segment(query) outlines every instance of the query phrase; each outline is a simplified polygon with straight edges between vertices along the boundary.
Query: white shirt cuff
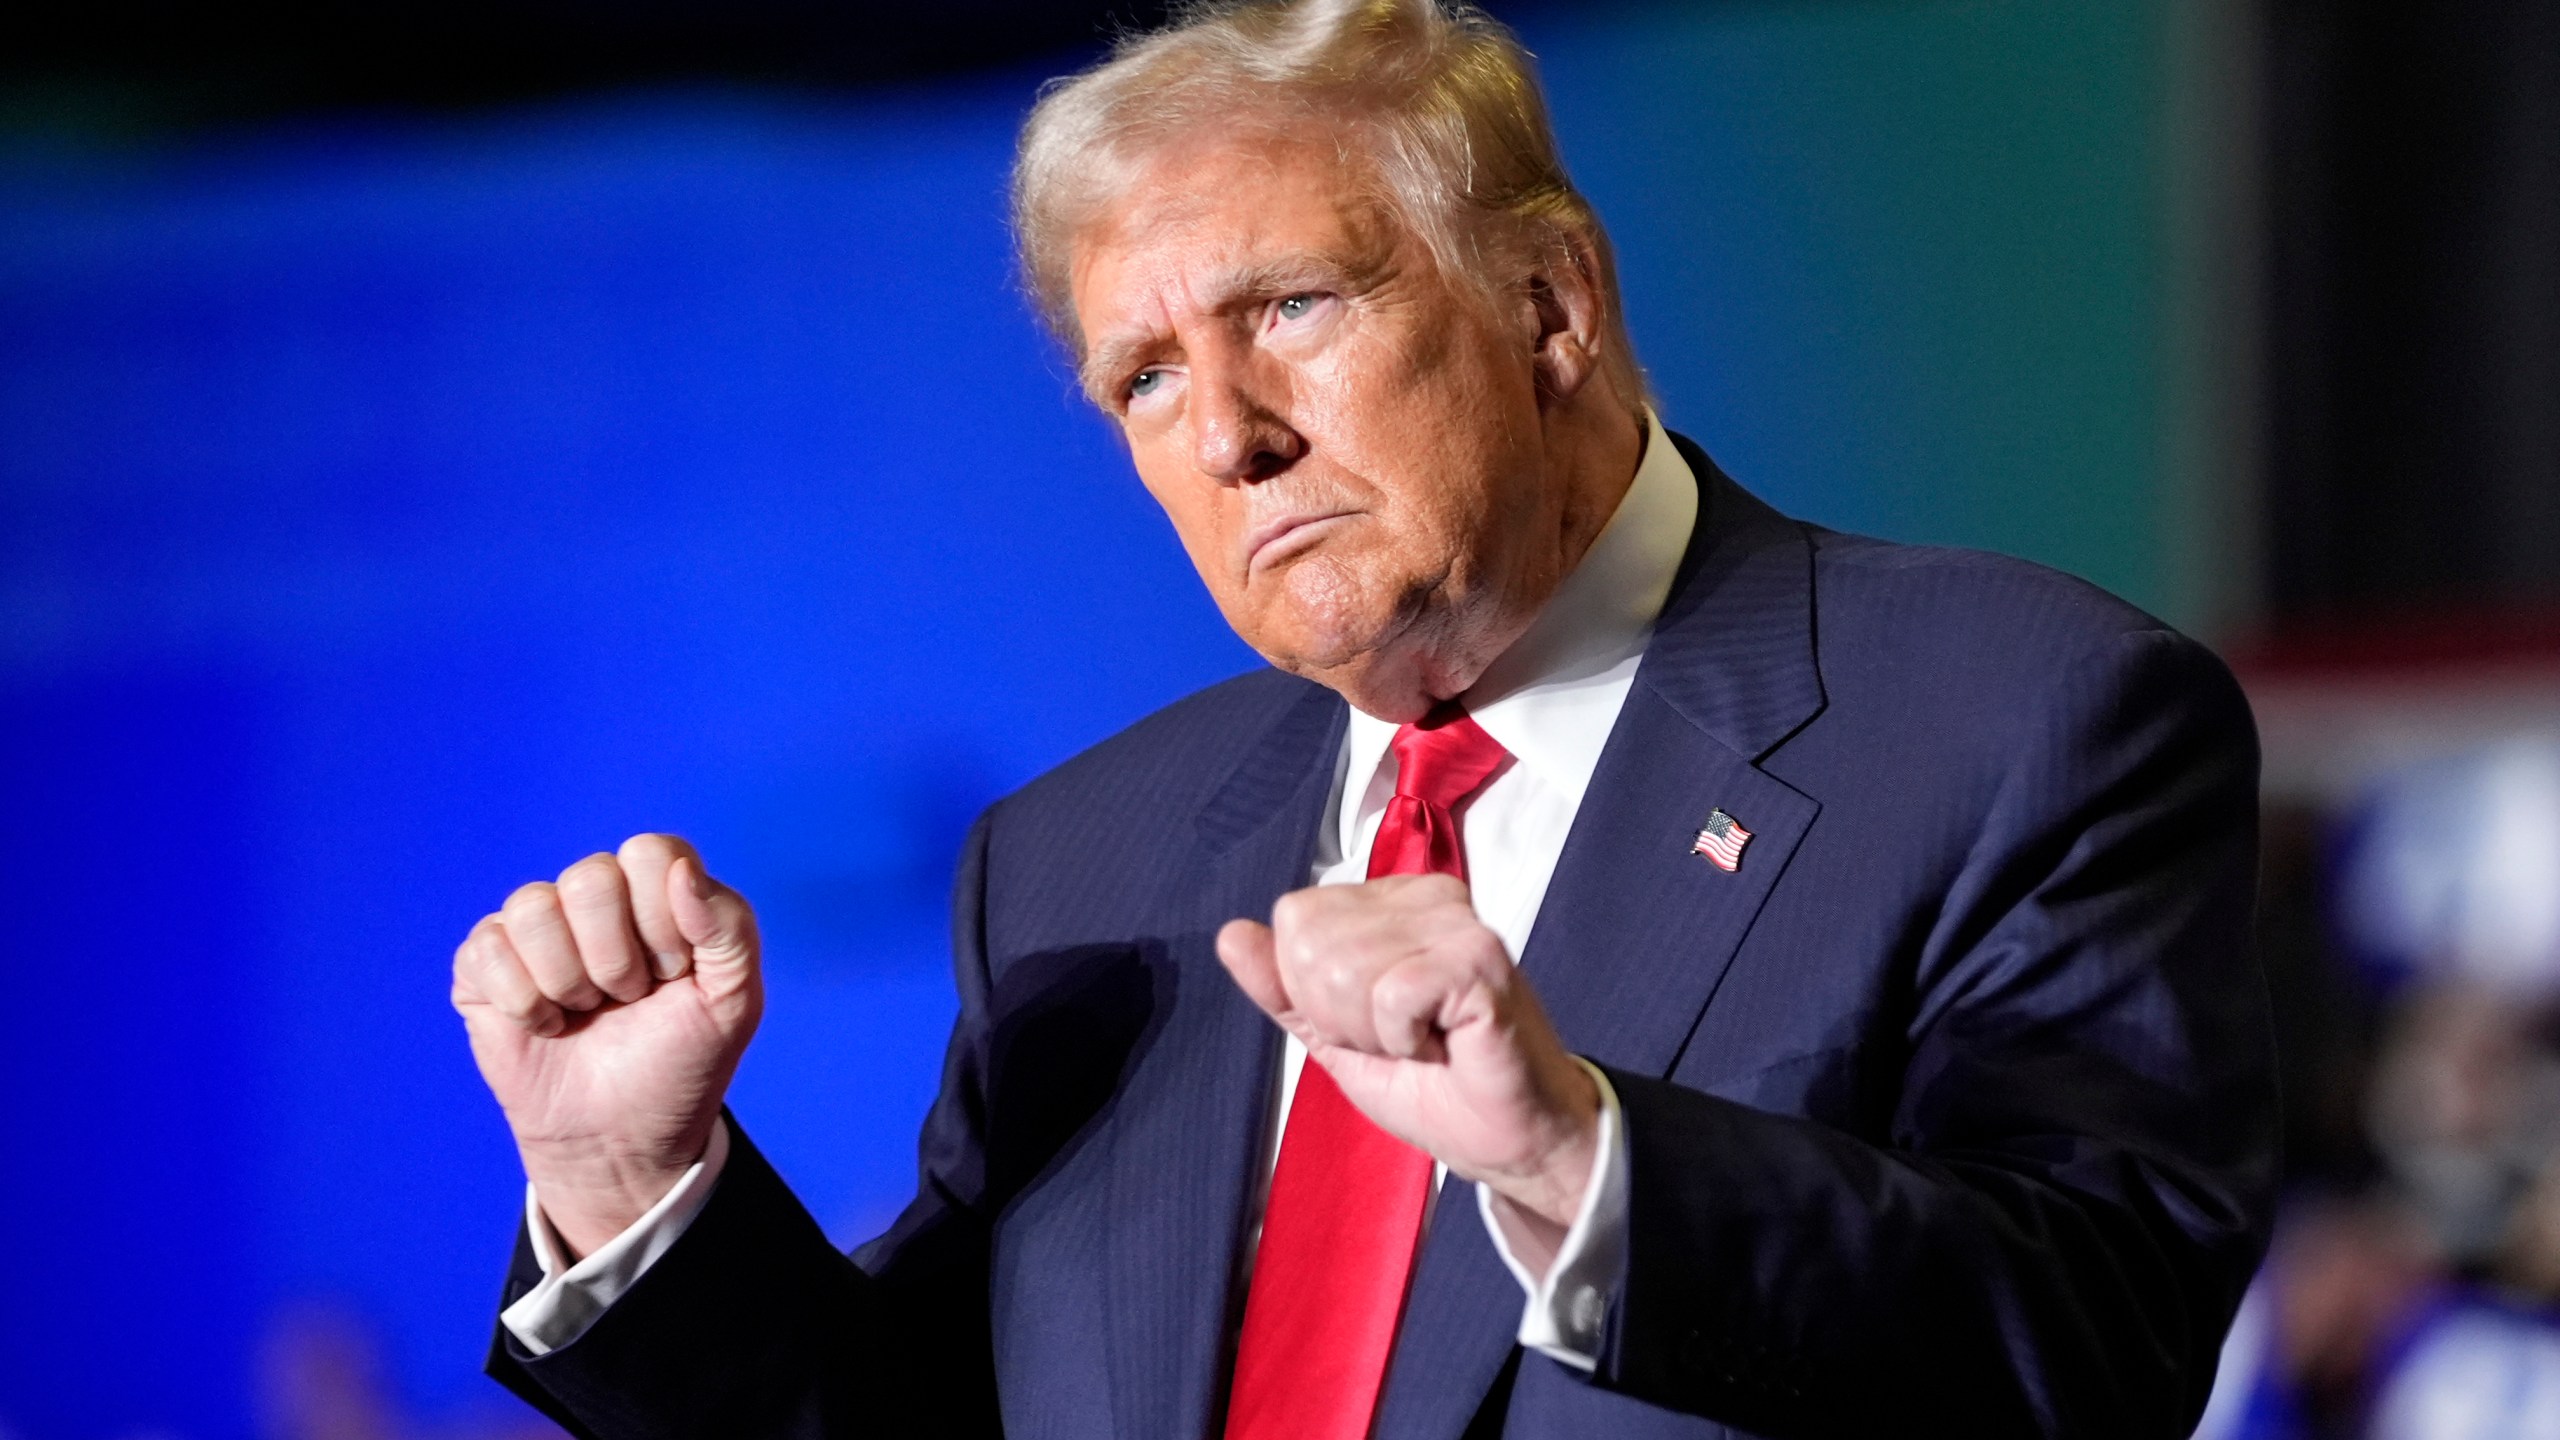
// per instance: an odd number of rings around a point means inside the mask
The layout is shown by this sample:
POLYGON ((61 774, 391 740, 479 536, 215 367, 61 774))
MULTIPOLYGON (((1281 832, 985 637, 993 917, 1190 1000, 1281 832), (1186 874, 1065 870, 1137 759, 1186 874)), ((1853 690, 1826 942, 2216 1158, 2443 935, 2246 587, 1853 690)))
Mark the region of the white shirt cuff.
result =
POLYGON ((1627 1222, 1629 1181, 1620 1103, 1603 1071, 1576 1056, 1597 1083, 1601 1101, 1593 1168, 1579 1209, 1544 1277, 1533 1275, 1513 1253, 1493 1210, 1494 1192, 1478 1184, 1479 1212, 1497 1251, 1527 1295, 1516 1342, 1584 1372, 1596 1369, 1608 1299, 1620 1285, 1627 1222))
POLYGON ((542 1281, 502 1311, 499 1319, 532 1356, 541 1356, 574 1342, 676 1242, 704 1207, 728 1158, 731 1144, 726 1118, 716 1126, 702 1158, 689 1168, 670 1191, 622 1233, 588 1256, 564 1268, 559 1260, 565 1247, 556 1235, 531 1184, 526 1189, 526 1223, 532 1247, 543 1274, 542 1281))

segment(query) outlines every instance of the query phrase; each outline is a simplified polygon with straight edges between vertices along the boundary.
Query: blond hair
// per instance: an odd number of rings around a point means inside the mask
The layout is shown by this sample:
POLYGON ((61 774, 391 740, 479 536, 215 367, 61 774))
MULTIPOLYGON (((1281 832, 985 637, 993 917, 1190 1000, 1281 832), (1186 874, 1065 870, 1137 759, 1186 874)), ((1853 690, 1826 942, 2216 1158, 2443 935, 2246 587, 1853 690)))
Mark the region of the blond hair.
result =
POLYGON ((1562 165, 1529 54, 1503 25, 1473 7, 1412 0, 1267 0, 1190 6, 1165 28, 1124 38, 1103 63, 1045 86, 1020 135, 1012 186, 1013 221, 1025 287, 1044 321, 1073 352, 1083 349, 1069 294, 1070 247, 1159 147, 1217 126, 1282 129, 1312 123, 1343 127, 1369 161, 1382 200, 1416 233, 1444 272, 1490 297, 1503 286, 1500 263, 1527 255, 1586 258, 1603 303, 1611 351, 1602 363, 1632 405, 1641 397, 1605 232, 1562 165))

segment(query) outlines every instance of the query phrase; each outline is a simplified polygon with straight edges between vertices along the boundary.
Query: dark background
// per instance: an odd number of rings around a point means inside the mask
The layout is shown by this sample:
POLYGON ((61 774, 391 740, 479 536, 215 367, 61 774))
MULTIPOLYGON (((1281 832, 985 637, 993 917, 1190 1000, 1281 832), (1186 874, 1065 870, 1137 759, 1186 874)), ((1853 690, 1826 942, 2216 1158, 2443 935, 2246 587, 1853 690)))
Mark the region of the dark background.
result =
MULTIPOLYGON (((2420 12, 2361 0, 2257 0, 2227 26, 2250 72, 2224 81, 2247 91, 2254 146, 2260 353, 2282 358, 2257 375, 2262 531, 2244 617, 2287 627, 2435 607, 2482 612, 2560 608, 2560 157, 2560 4, 2456 0, 2420 12)), ((1068 69, 1121 34, 1162 22, 1171 4, 963 0, 927 5, 766 1, 540 4, 228 6, 34 3, 0 20, 0 97, 15 131, 150 143, 293 121, 420 123, 600 92, 712 84, 826 96, 868 88, 912 89, 1010 67, 1068 69)), ((1550 23, 1567 7, 1518 2, 1499 8, 1513 23, 1550 23)), ((1621 4, 1612 11, 1751 10, 1751 4, 1621 4)))

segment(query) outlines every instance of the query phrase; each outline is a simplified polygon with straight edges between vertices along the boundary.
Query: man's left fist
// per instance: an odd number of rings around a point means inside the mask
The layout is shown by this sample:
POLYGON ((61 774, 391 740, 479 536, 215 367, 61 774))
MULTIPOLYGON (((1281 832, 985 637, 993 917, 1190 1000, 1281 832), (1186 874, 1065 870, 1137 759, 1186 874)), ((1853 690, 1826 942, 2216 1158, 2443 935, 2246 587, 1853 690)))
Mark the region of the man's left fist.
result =
POLYGON ((1493 1190, 1515 1253, 1550 1254, 1580 1207, 1596 1149, 1600 1097, 1596 1081, 1562 1045, 1497 935, 1476 918, 1465 883, 1446 875, 1411 875, 1298 890, 1279 899, 1270 927, 1241 918, 1225 925, 1216 940, 1221 959, 1248 996, 1308 1049, 1357 1108, 1383 1129, 1493 1190))

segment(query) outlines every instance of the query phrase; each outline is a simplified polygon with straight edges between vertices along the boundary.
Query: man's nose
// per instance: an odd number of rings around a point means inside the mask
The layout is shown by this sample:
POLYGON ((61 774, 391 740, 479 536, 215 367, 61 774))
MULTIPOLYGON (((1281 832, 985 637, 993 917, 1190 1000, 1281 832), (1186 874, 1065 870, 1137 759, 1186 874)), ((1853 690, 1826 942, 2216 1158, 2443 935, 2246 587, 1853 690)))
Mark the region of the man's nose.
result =
POLYGON ((1257 375, 1249 361, 1194 364, 1189 398, 1197 469, 1223 483, 1252 483, 1280 473, 1306 453, 1307 443, 1280 413, 1269 377, 1257 375))

